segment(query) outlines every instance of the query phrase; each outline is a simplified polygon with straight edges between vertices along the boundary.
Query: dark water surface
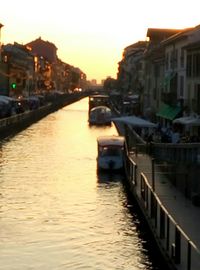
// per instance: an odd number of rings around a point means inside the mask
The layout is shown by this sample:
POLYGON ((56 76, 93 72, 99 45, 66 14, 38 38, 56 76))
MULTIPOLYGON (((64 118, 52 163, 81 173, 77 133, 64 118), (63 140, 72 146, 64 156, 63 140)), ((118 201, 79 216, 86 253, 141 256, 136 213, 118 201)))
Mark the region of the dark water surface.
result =
POLYGON ((130 209, 122 182, 122 176, 116 175, 109 179, 106 175, 98 177, 96 173, 96 160, 97 150, 96 139, 98 135, 117 134, 114 126, 103 128, 89 128, 87 121, 88 98, 66 107, 48 116, 12 138, 3 142, 0 151, 0 269, 7 270, 15 269, 20 270, 34 269, 49 270, 65 269, 74 270, 120 270, 163 269, 153 263, 145 244, 146 240, 142 236, 142 232, 138 230, 139 221, 130 209))

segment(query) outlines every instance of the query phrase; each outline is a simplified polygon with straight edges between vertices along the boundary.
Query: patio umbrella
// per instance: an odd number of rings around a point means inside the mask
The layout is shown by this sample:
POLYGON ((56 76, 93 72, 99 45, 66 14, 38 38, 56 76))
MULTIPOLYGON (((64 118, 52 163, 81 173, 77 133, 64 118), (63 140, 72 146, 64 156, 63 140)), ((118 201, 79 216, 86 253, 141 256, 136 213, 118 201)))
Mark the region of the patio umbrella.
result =
POLYGON ((158 125, 154 123, 146 120, 139 117, 133 116, 125 116, 123 117, 124 116, 120 117, 112 118, 113 123, 114 122, 117 122, 126 124, 131 125, 135 127, 146 128, 156 128, 157 126, 158 125))
POLYGON ((199 117, 187 116, 188 117, 183 117, 175 119, 173 122, 174 123, 181 124, 185 126, 200 126, 200 119, 199 117))

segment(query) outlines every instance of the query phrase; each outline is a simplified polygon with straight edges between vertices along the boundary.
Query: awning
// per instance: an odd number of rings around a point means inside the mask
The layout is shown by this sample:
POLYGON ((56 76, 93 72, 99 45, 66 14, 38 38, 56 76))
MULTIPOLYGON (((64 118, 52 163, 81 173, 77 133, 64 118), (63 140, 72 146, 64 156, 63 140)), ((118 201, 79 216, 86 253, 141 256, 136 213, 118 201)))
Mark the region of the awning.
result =
POLYGON ((141 127, 141 128, 143 127, 154 128, 158 126, 156 124, 149 121, 143 119, 139 117, 133 116, 125 116, 123 117, 112 118, 112 121, 115 122, 119 122, 131 125, 137 127, 141 127))
POLYGON ((198 117, 190 116, 186 116, 188 117, 184 117, 176 118, 173 122, 173 123, 177 123, 178 125, 178 123, 189 127, 190 126, 200 126, 200 118, 198 117))
POLYGON ((160 109, 158 113, 155 115, 169 120, 174 120, 177 115, 181 112, 181 108, 176 106, 177 107, 173 107, 169 105, 165 104, 163 104, 160 109))

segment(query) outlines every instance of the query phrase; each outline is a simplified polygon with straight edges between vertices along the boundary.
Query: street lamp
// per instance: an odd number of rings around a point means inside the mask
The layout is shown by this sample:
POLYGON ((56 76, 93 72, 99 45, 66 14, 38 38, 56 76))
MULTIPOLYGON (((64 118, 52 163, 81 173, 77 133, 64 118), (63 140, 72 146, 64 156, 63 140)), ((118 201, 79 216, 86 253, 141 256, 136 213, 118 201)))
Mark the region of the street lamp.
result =
POLYGON ((0 61, 1 63, 2 55, 1 57, 2 52, 1 39, 1 29, 4 25, 0 23, 0 61))

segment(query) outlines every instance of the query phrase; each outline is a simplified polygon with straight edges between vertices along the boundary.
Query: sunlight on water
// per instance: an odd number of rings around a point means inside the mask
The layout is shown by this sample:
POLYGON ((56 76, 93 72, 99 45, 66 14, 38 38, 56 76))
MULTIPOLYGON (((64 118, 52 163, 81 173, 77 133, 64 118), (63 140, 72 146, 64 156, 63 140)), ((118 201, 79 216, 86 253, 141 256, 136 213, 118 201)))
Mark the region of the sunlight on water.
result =
POLYGON ((87 98, 52 114, 40 121, 1 145, 0 162, 0 233, 1 240, 0 245, 0 269, 8 270, 47 269, 93 270, 112 269, 154 269, 150 260, 140 238, 134 221, 134 217, 126 206, 127 202, 122 183, 122 175, 114 175, 111 180, 106 175, 96 176, 96 162, 97 150, 96 139, 98 135, 117 134, 114 126, 110 127, 89 128, 87 120, 87 98))

